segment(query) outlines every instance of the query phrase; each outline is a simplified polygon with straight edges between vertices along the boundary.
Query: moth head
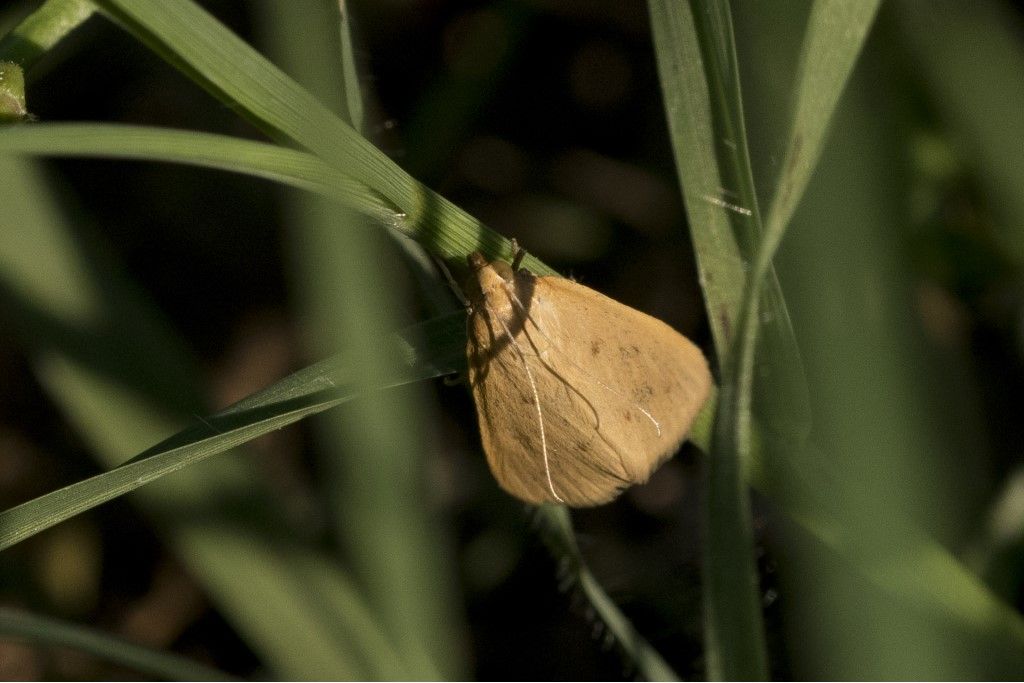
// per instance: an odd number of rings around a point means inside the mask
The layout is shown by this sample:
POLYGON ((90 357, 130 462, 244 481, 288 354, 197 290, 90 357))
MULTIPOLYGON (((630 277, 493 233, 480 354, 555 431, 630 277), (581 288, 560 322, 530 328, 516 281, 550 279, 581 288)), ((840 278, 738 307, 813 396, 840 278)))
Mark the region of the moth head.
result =
POLYGON ((476 302, 486 297, 488 293, 501 286, 505 283, 512 283, 515 279, 515 274, 509 264, 501 260, 489 261, 479 252, 473 252, 467 258, 467 263, 470 270, 470 274, 463 289, 470 303, 476 302))
POLYGON ((479 279, 482 272, 489 268, 493 269, 501 278, 508 282, 514 281, 514 272, 511 266, 506 262, 499 260, 489 261, 479 252, 473 252, 467 258, 467 262, 473 277, 479 279))
POLYGON ((471 271, 474 276, 481 270, 489 265, 487 260, 482 253, 477 251, 468 255, 467 259, 467 263, 471 271))

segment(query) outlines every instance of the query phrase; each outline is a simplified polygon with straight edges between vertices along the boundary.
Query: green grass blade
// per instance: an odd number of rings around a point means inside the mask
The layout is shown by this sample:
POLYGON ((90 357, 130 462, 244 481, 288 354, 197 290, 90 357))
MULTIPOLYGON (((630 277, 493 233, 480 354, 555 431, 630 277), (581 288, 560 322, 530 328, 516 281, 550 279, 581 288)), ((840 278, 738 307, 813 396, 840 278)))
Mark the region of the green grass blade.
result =
POLYGON ((60 646, 74 649, 107 661, 131 668, 154 678, 173 680, 236 680, 225 673, 177 655, 153 650, 91 628, 48 617, 10 608, 0 607, 0 637, 9 638, 46 646, 60 646))
POLYGON ((355 55, 352 18, 349 8, 343 0, 339 0, 338 5, 339 56, 341 67, 341 79, 343 83, 345 112, 347 122, 360 132, 365 131, 364 106, 361 85, 357 75, 358 71, 355 55))
MULTIPOLYGON (((478 249, 490 257, 510 259, 513 255, 509 242, 409 176, 306 91, 196 5, 185 0, 166 3, 153 0, 103 0, 97 4, 133 34, 227 104, 273 135, 297 142, 388 200, 388 220, 458 270, 463 267, 467 255, 478 249)), ((52 0, 26 21, 22 30, 27 43, 35 42, 48 48, 83 20, 77 0, 52 0)), ((537 274, 555 274, 549 267, 530 255, 523 264, 537 274)), ((5 46, 9 59, 19 54, 20 39, 13 38, 5 46)))
POLYGON ((0 125, 20 121, 27 117, 28 113, 26 103, 23 70, 19 65, 13 62, 0 61, 0 125))
MULTIPOLYGON (((759 306, 767 281, 771 281, 771 256, 814 165, 828 121, 875 10, 873 3, 818 3, 812 12, 795 99, 794 126, 781 179, 765 228, 766 244, 761 245, 743 300, 738 346, 724 363, 724 387, 712 437, 706 578, 711 676, 728 678, 765 676, 763 634, 752 566, 748 507, 740 470, 741 459, 751 454, 750 411, 759 306)), ((705 206, 722 177, 715 154, 716 133, 742 131, 742 111, 739 106, 728 18, 723 7, 708 7, 713 14, 700 16, 706 31, 703 43, 691 8, 686 2, 669 5, 655 2, 650 8, 670 124, 713 329, 720 354, 730 348, 728 334, 739 302, 736 247, 726 235, 728 217, 705 206), (713 99, 719 103, 720 128, 715 128, 713 99), (699 47, 702 43, 710 65, 705 67, 699 47), (722 293, 722 280, 732 284, 732 290, 722 293)), ((750 172, 744 149, 729 167, 733 180, 752 191, 744 179, 750 172)))
MULTIPOLYGON (((658 0, 650 3, 656 50, 674 148, 696 252, 707 309, 720 359, 729 353, 745 275, 729 215, 718 199, 723 182, 716 147, 717 134, 713 98, 726 99, 731 93, 722 91, 722 81, 707 74, 714 64, 705 64, 692 4, 658 0)), ((705 643, 708 677, 715 679, 764 679, 767 675, 764 633, 752 556, 753 547, 748 501, 736 452, 723 452, 713 439, 711 445, 703 574, 705 615, 705 643)), ((719 106, 719 111, 731 121, 734 108, 719 106)))
MULTIPOLYGON (((8 228, 0 245, 0 285, 11 332, 22 338, 41 384, 103 465, 114 468, 127 456, 175 431, 188 417, 204 413, 193 379, 199 375, 171 329, 162 323, 132 286, 122 283, 119 269, 90 247, 88 226, 81 226, 73 239, 33 167, 0 155, 1 196, 8 228), (158 381, 145 381, 156 372, 158 381)), ((213 602, 275 675, 290 678, 401 678, 410 676, 335 560, 311 545, 284 512, 250 463, 240 458, 213 458, 138 490, 132 498, 204 587, 213 602)))
POLYGON ((795 454, 794 471, 778 474, 770 495, 817 536, 815 543, 793 542, 794 561, 780 570, 802 593, 803 624, 795 626, 807 650, 821 653, 797 676, 881 679, 980 679, 1012 677, 1022 668, 1021 619, 1011 605, 1003 603, 935 538, 952 538, 970 504, 962 454, 980 448, 961 403, 948 395, 951 385, 960 388, 945 366, 950 359, 924 353, 917 290, 919 278, 905 269, 908 189, 917 183, 906 163, 907 142, 920 125, 918 113, 896 94, 906 87, 905 72, 882 71, 891 41, 876 41, 838 108, 834 134, 788 231, 784 269, 793 289, 808 358, 821 380, 816 388, 818 433, 829 435, 826 451, 795 454), (813 614, 833 614, 836 618, 822 621, 813 614))
POLYGON ((743 297, 736 343, 724 367, 720 402, 712 434, 709 515, 710 532, 706 572, 709 613, 709 644, 718 661, 712 659, 712 675, 726 679, 766 676, 759 603, 753 585, 753 567, 750 553, 749 504, 742 486, 741 462, 748 461, 752 452, 752 428, 751 405, 754 376, 754 360, 760 324, 759 305, 772 268, 774 254, 820 154, 826 130, 877 9, 877 3, 854 0, 820 0, 812 7, 796 83, 793 125, 779 183, 743 297), (726 536, 715 534, 715 518, 741 534, 726 536), (724 495, 716 500, 713 493, 717 489, 724 495))
MULTIPOLYGON (((696 37, 700 42, 712 108, 714 139, 721 174, 722 200, 730 204, 729 214, 743 262, 750 263, 764 230, 759 198, 755 183, 745 121, 745 110, 730 7, 728 0, 700 0, 695 11, 696 37)), ((774 431, 796 440, 804 439, 810 430, 810 402, 803 365, 789 313, 774 267, 769 274, 761 303, 764 321, 758 354, 768 362, 759 364, 759 376, 755 386, 755 410, 764 424, 774 431)), ((725 358, 726 350, 720 348, 720 357, 725 358)))
POLYGON ((720 198, 736 207, 732 212, 734 233, 741 252, 747 260, 752 256, 763 230, 760 208, 750 161, 735 42, 729 3, 721 0, 701 0, 695 5, 694 20, 694 35, 688 38, 699 40, 704 67, 703 72, 709 93, 714 134, 713 143, 719 160, 723 192, 720 198))
MULTIPOLYGON (((415 678, 464 678, 459 609, 447 548, 430 502, 427 469, 436 456, 427 393, 417 387, 384 393, 375 387, 396 361, 384 340, 401 323, 398 312, 404 309, 403 277, 396 254, 382 234, 367 227, 366 220, 306 194, 288 202, 288 238, 298 267, 295 277, 304 321, 314 352, 337 351, 346 359, 352 385, 364 398, 317 422, 321 458, 320 477, 335 535, 355 576, 415 678)), ((268 2, 262 8, 270 49, 299 81, 344 112, 362 104, 349 101, 359 84, 342 83, 338 61, 338 12, 327 3, 314 7, 268 2)), ((465 313, 459 309, 454 318, 462 323, 465 313)))
POLYGON ((765 236, 757 251, 750 278, 744 294, 737 348, 724 373, 720 413, 716 420, 716 435, 720 429, 735 433, 731 437, 722 432, 721 437, 741 454, 749 454, 751 441, 750 393, 754 378, 753 364, 759 329, 759 304, 764 285, 772 268, 772 260, 821 152, 827 129, 878 7, 878 2, 862 2, 858 0, 818 0, 812 8, 797 76, 793 122, 779 184, 767 219, 765 236))
MULTIPOLYGON (((152 447, 117 468, 44 495, 0 513, 0 551, 64 520, 188 466, 306 417, 336 406, 353 398, 354 394, 338 387, 350 382, 350 369, 334 361, 325 361, 269 388, 238 406, 216 414, 152 447)), ((379 376, 376 391, 456 372, 462 366, 451 355, 453 337, 464 335, 462 313, 422 324, 395 339, 396 354, 408 364, 389 369, 387 378, 379 376)))
MULTIPOLYGON (((401 219, 424 247, 456 268, 463 268, 466 256, 477 249, 493 257, 512 258, 511 244, 445 199, 417 182, 310 94, 197 5, 187 0, 99 0, 97 4, 141 41, 236 110, 275 137, 282 137, 293 141, 382 195, 405 216, 401 219)), ((553 274, 549 267, 530 256, 523 264, 537 274, 553 274)))
POLYGON ((14 61, 24 68, 28 68, 45 53, 93 14, 97 7, 89 0, 46 0, 40 8, 28 16, 16 27, 0 39, 0 60, 14 61))
POLYGON ((0 152, 45 156, 114 158, 187 164, 245 174, 320 194, 363 214, 399 228, 406 227, 402 221, 392 220, 394 209, 377 194, 311 154, 273 144, 208 133, 128 125, 71 123, 67 124, 39 123, 0 131, 0 152))
POLYGON ((602 622, 644 679, 654 681, 671 681, 680 680, 678 675, 661 656, 636 630, 630 621, 618 608, 597 581, 587 566, 577 544, 569 511, 563 506, 545 505, 535 509, 541 537, 560 561, 561 567, 583 594, 602 622))
POLYGON ((730 346, 745 276, 742 260, 726 209, 713 200, 718 197, 721 178, 715 147, 712 106, 692 10, 689 2, 675 2, 671 0, 652 0, 649 4, 655 49, 673 149, 695 250, 702 288, 716 350, 721 360, 730 346))
POLYGON ((822 150, 829 124, 880 4, 879 0, 817 0, 812 7, 798 68, 791 126, 781 172, 766 223, 765 241, 758 249, 768 257, 761 256, 761 261, 770 261, 801 198, 822 150))
POLYGON ((852 678, 906 678, 926 672, 933 678, 1007 678, 1024 668, 1024 621, 1014 608, 1002 601, 955 556, 909 518, 898 512, 864 517, 863 502, 821 477, 807 477, 782 465, 753 484, 780 504, 787 514, 816 545, 841 559, 843 572, 835 583, 836 570, 829 567, 829 578, 822 578, 821 557, 799 556, 804 565, 794 574, 820 586, 800 586, 804 607, 842 615, 843 619, 822 624, 817 616, 811 619, 808 645, 828 650, 820 660, 828 666, 822 670, 852 678), (913 636, 900 638, 899 625, 914 624, 913 636), (845 634, 840 623, 860 630, 845 634), (986 661, 978 662, 976 652, 986 652, 986 661), (885 602, 881 609, 873 603, 885 602))

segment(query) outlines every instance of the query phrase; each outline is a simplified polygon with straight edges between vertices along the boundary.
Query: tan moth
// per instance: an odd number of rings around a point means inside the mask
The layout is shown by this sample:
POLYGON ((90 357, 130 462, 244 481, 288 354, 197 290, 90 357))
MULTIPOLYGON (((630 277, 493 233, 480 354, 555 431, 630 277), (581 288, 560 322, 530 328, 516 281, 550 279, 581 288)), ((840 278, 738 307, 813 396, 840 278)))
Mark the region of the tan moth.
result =
POLYGON ((627 487, 645 482, 657 467, 678 449, 709 393, 712 379, 704 356, 695 345, 666 324, 573 281, 560 277, 538 276, 515 267, 501 261, 488 262, 480 253, 469 256, 471 274, 466 288, 469 301, 468 347, 469 382, 476 404, 483 445, 491 471, 503 489, 528 503, 562 503, 576 507, 599 505, 613 499, 627 487))

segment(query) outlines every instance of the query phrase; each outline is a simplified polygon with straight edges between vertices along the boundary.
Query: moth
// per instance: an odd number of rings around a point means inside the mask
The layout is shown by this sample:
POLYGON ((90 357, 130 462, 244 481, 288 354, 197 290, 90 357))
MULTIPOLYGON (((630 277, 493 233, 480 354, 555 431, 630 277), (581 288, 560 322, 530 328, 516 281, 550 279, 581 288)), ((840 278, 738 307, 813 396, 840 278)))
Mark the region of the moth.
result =
POLYGON ((561 277, 537 276, 520 267, 521 251, 511 265, 473 253, 467 258, 471 273, 465 288, 469 304, 467 355, 470 386, 475 402, 484 450, 492 473, 505 491, 531 504, 554 503, 583 507, 605 504, 633 484, 643 483, 680 446, 710 392, 712 378, 701 349, 665 323, 573 281, 561 277))

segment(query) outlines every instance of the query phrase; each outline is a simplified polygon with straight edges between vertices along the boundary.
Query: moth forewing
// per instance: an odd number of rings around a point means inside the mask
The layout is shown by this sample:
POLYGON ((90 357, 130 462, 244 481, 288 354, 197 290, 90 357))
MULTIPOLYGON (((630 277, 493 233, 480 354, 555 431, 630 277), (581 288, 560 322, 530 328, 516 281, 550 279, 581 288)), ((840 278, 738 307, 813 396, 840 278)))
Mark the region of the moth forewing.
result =
POLYGON ((571 281, 554 277, 536 277, 525 271, 500 273, 484 262, 475 267, 478 288, 471 304, 467 353, 485 453, 495 477, 508 492, 531 503, 564 502, 573 506, 588 506, 610 501, 629 485, 645 481, 659 464, 677 449, 709 391, 711 381, 706 362, 698 348, 662 322, 571 281))

